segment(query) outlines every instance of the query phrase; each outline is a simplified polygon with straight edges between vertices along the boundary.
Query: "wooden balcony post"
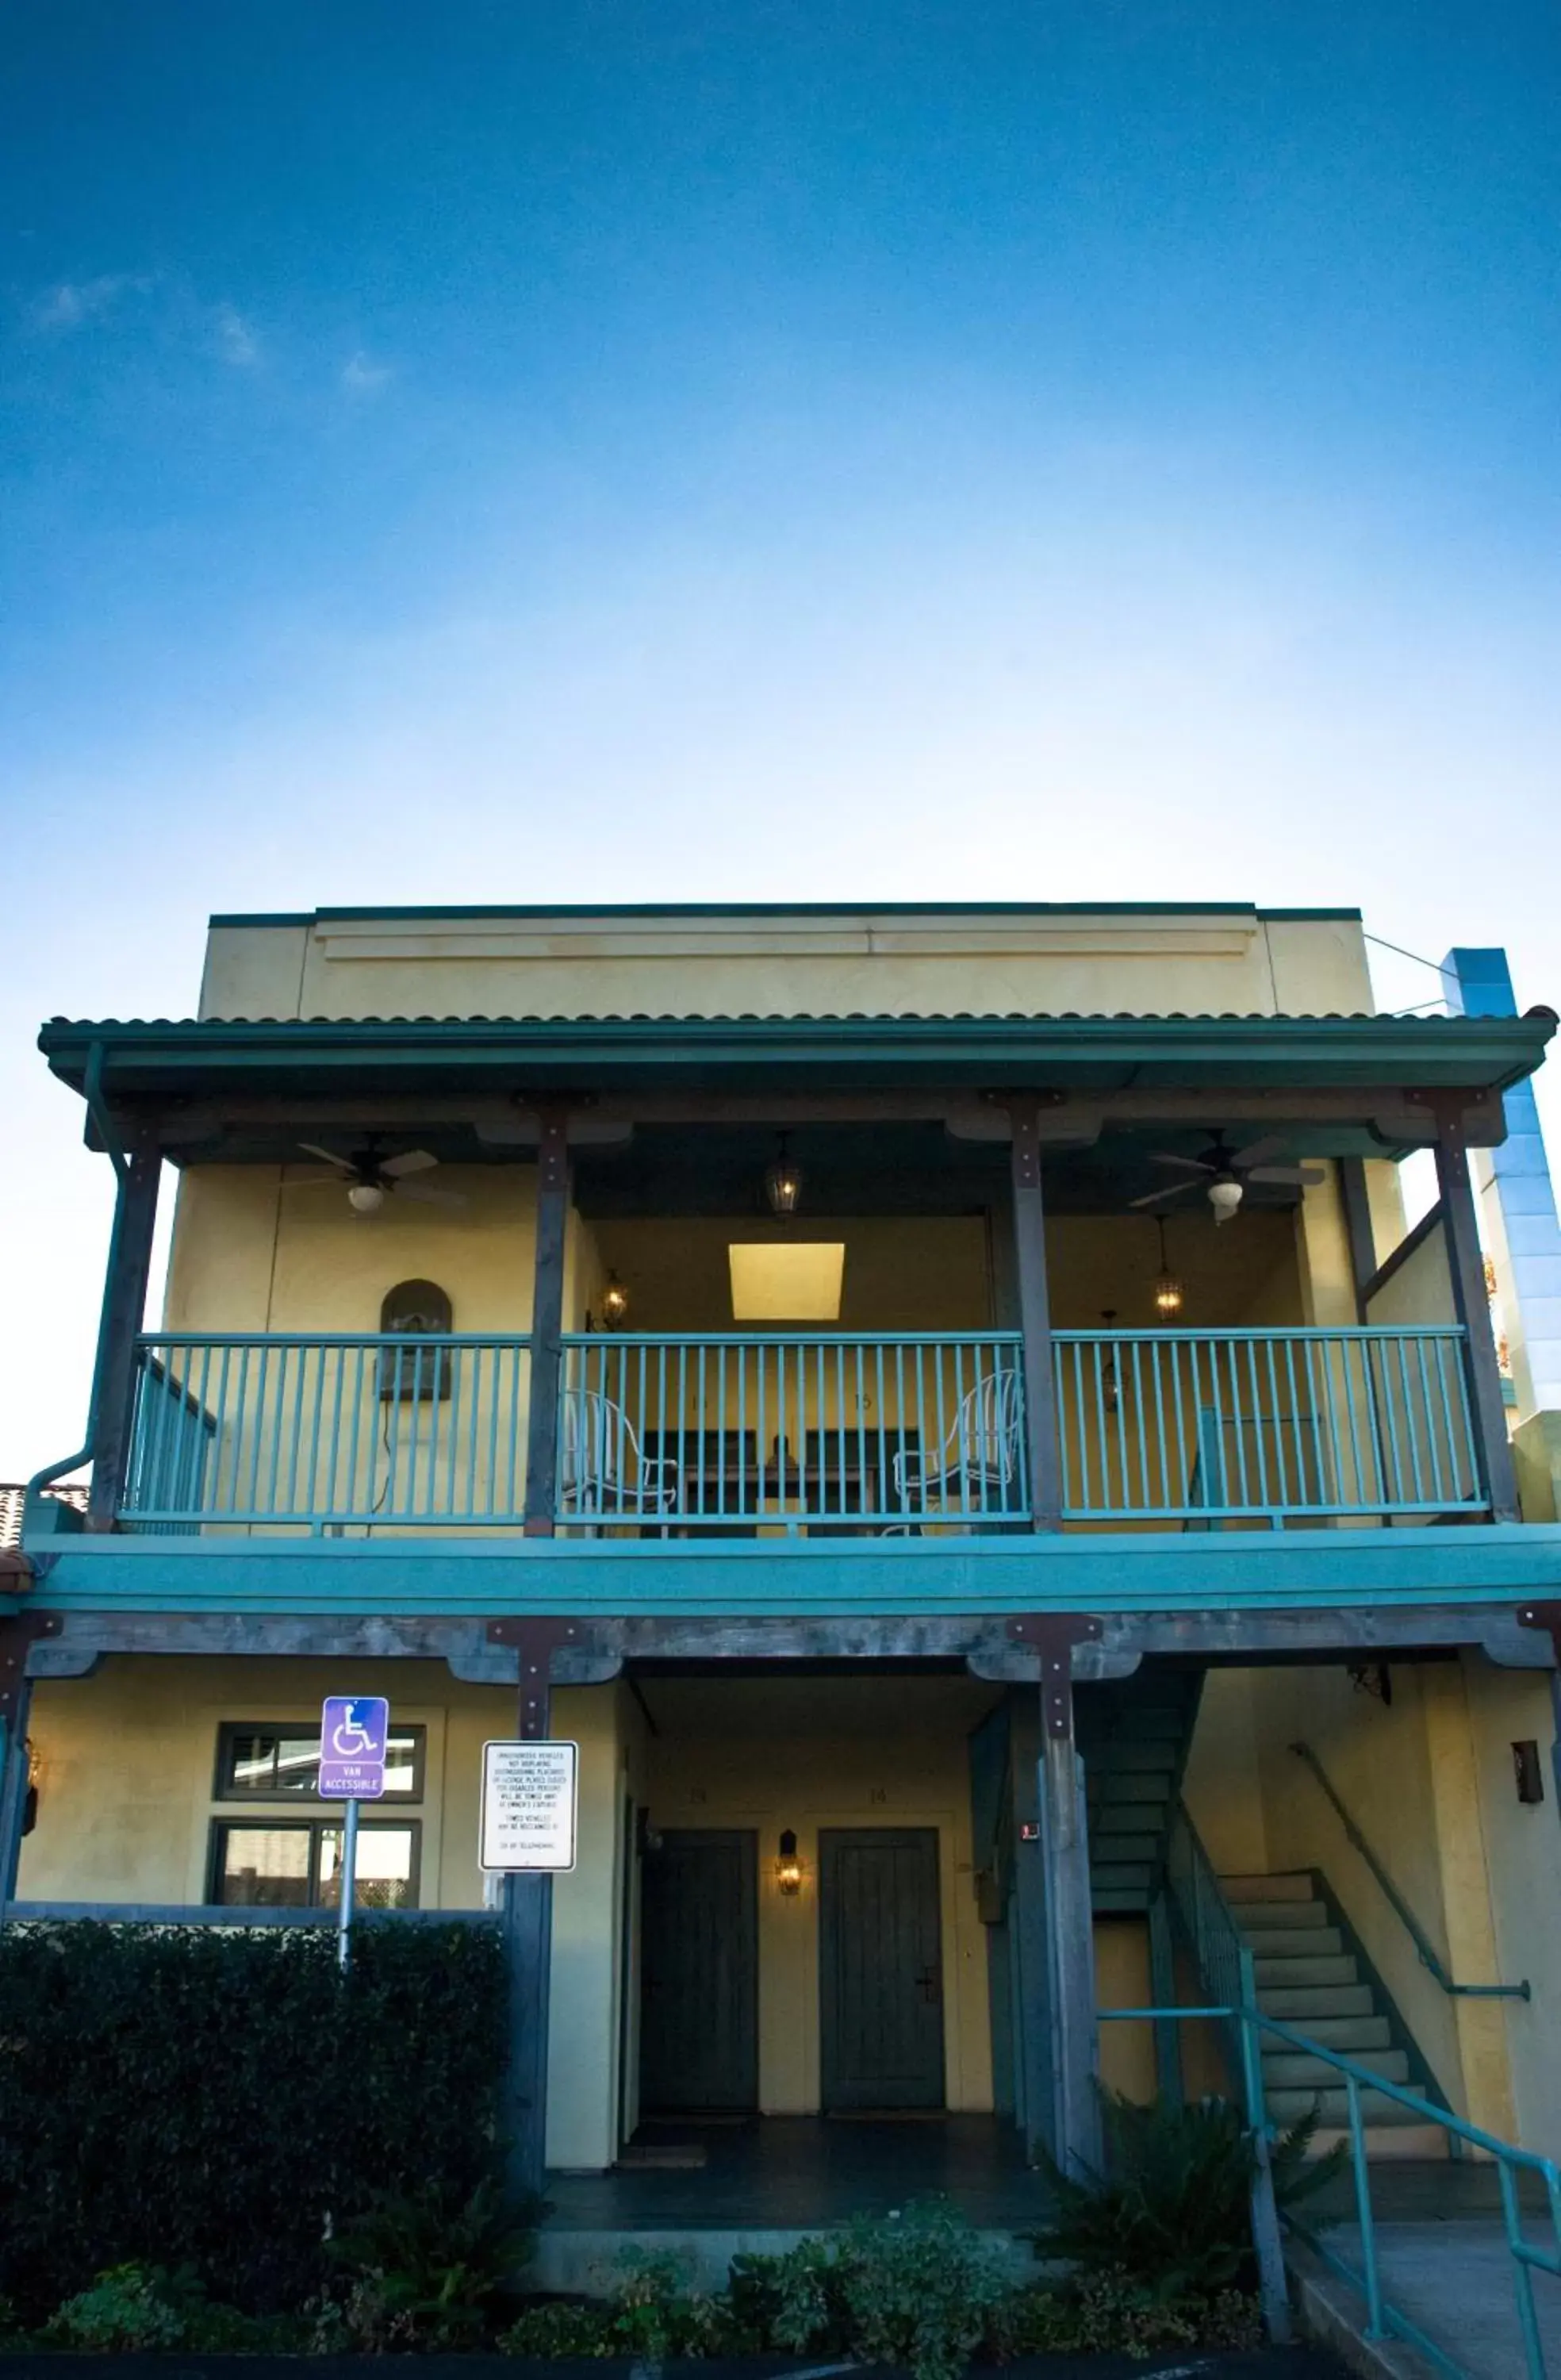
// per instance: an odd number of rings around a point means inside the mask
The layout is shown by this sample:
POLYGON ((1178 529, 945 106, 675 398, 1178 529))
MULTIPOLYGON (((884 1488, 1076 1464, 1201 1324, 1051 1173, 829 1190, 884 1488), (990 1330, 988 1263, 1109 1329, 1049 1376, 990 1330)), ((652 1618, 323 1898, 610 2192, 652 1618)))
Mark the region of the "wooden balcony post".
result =
POLYGON ((571 1187, 566 1111, 551 1107, 542 1112, 538 1159, 525 1521, 526 1536, 553 1535, 556 1494, 564 1273, 571 1187))
POLYGON ((137 1381, 137 1339, 143 1323, 160 1187, 161 1150, 152 1135, 138 1135, 123 1154, 116 1155, 117 1192, 102 1309, 91 1407, 91 1475, 85 1525, 91 1532, 111 1531, 124 1495, 130 1460, 137 1381))
POLYGON ((1097 2075, 1098 2044, 1093 1948, 1093 1917, 1083 1766, 1075 1747, 1070 1649, 1064 1644, 1044 1654, 1041 1683, 1041 1743, 1038 1771, 1040 1837, 1047 1908, 1055 2105, 1054 2155, 1065 2173, 1082 2178, 1100 2168, 1102 2149, 1097 2075))
MULTIPOLYGON (((516 2191, 540 2194, 545 2172, 552 1916, 552 1876, 543 1873, 511 1873, 503 1878, 502 1915, 509 1983, 509 2050, 505 2078, 506 2125, 510 2170, 516 2191)), ((517 1733, 522 1741, 545 1741, 550 1733, 552 1649, 573 1631, 556 1619, 538 1618, 490 1622, 490 1639, 516 1645, 519 1656, 519 1700, 517 1733)))
POLYGON ((1435 1161, 1456 1318, 1464 1330, 1467 1370, 1482 1483, 1490 1500, 1493 1521, 1517 1522, 1520 1513, 1498 1362, 1493 1331, 1468 1159, 1462 1101, 1456 1096, 1434 1100, 1437 1122, 1435 1161))
POLYGON ((1019 1095, 1008 1101, 1011 1121, 1011 1172, 1015 1253, 1019 1296, 1033 1525, 1038 1530, 1058 1530, 1061 1524, 1060 1450, 1047 1265, 1038 1125, 1039 1101, 1033 1096, 1019 1095))

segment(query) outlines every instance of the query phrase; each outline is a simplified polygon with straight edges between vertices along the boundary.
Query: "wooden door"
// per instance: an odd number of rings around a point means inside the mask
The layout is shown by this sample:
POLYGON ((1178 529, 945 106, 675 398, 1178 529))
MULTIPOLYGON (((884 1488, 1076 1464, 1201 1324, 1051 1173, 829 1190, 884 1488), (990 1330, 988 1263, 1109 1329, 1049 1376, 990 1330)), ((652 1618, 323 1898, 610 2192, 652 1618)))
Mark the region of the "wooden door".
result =
POLYGON ((940 1918, 937 1830, 932 1828, 823 1830, 819 1836, 822 2087, 825 2112, 940 2108, 945 2102, 940 1918))
POLYGON ((643 2114, 750 2113, 757 2107, 756 1836, 752 1830, 667 1830, 658 1850, 647 1851, 642 1872, 642 2015, 640 2058, 640 2104, 643 2114))

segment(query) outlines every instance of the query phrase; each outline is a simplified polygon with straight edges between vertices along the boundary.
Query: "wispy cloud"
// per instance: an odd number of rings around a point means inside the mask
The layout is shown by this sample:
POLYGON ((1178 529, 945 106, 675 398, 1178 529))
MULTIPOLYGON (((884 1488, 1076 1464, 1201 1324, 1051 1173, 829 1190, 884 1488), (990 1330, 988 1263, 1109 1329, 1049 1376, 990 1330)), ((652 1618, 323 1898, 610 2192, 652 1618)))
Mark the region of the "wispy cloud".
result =
POLYGON ((340 371, 340 383, 344 390, 354 395, 372 395, 383 388, 394 376, 394 367, 378 361, 361 349, 350 357, 340 371))
POLYGON ((153 285, 152 276, 114 273, 83 281, 59 283, 34 300, 30 316, 36 329, 52 332, 68 332, 107 316, 126 297, 149 295, 153 285))
POLYGON ((222 303, 212 310, 212 321, 217 351, 223 361, 237 369, 251 369, 261 360, 260 342, 252 325, 239 310, 229 303, 222 303))

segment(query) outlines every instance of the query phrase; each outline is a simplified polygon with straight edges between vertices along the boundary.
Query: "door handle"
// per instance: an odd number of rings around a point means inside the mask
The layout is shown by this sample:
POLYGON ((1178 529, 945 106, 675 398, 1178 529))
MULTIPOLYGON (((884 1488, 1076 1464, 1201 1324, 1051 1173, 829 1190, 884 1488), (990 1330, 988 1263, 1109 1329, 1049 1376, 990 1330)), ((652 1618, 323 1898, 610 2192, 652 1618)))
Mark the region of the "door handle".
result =
POLYGON ((930 2005, 936 2003, 939 1996, 939 1976, 936 1967, 928 1965, 915 1977, 915 1985, 925 2002, 930 2005))

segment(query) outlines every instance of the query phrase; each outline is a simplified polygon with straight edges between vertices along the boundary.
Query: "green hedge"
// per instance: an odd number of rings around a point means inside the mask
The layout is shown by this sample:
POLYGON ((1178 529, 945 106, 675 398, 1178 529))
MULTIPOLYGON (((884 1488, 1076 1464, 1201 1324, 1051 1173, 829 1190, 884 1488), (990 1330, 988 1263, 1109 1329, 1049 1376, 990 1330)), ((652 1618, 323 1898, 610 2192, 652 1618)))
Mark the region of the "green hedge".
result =
POLYGON ((44 2312, 106 2267, 131 2261, 192 2266, 213 2295, 254 2313, 297 2306, 321 2283, 327 2215, 339 2231, 385 2189, 459 2201, 494 2169, 499 2154, 499 2098, 506 2052, 506 1975, 498 1929, 484 1925, 390 1922, 357 1929, 351 1974, 342 1977, 330 1926, 223 1931, 89 1922, 8 1928, 0 1933, 0 2290, 26 2313, 44 2312))

